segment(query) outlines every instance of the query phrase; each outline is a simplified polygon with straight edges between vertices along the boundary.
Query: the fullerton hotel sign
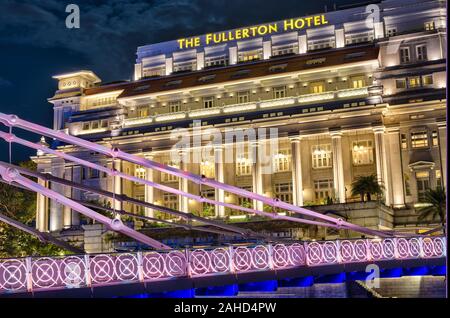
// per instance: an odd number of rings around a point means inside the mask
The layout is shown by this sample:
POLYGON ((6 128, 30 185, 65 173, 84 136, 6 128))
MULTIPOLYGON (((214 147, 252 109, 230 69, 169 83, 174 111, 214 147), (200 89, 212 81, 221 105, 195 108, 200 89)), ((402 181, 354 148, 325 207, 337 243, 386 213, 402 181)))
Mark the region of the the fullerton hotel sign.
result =
POLYGON ((211 33, 196 37, 184 38, 177 40, 179 49, 184 49, 223 43, 238 40, 250 39, 256 37, 272 34, 292 31, 329 24, 324 14, 320 15, 317 15, 300 18, 287 19, 282 21, 255 26, 240 28, 229 31, 215 33, 211 33))

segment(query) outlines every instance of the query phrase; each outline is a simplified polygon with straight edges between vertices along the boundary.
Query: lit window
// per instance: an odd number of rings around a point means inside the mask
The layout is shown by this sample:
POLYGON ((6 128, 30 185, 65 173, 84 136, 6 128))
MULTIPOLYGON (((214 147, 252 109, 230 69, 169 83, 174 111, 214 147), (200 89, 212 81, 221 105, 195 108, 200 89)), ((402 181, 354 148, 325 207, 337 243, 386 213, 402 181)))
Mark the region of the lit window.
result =
POLYGON ((404 48, 400 48, 400 62, 402 63, 406 63, 410 62, 410 52, 409 47, 402 47, 404 48))
POLYGON ((401 134, 401 148, 403 149, 407 149, 407 138, 406 134, 401 134))
POLYGON ((425 131, 418 131, 420 132, 415 132, 411 133, 411 144, 412 148, 416 148, 427 147, 428 145, 428 139, 427 132, 425 131))
POLYGON ((439 142, 438 139, 438 135, 437 131, 433 131, 432 134, 432 145, 434 146, 438 146, 439 142))
POLYGON ((436 29, 435 28, 435 26, 433 21, 428 21, 430 22, 425 22, 424 25, 424 29, 428 31, 436 29))
POLYGON ((328 168, 332 167, 332 156, 331 147, 330 143, 325 145, 316 145, 312 146, 312 164, 313 168, 328 168))
MULTIPOLYGON (((213 204, 209 203, 202 203, 202 210, 200 214, 200 216, 205 217, 210 217, 215 215, 215 207, 213 204)), ((202 189, 200 195, 205 198, 212 200, 216 199, 215 198, 215 189, 213 188, 208 188, 206 189, 202 189)))
POLYGON ((249 159, 249 155, 246 151, 245 153, 236 157, 236 175, 238 176, 242 176, 251 175, 252 169, 252 160, 249 159))
POLYGON ((181 110, 181 102, 179 101, 172 101, 170 102, 169 103, 169 111, 172 113, 176 112, 180 112, 181 110))
MULTIPOLYGON (((143 214, 145 210, 145 207, 140 205, 134 204, 134 213, 139 214, 143 214)), ((134 199, 141 201, 145 201, 145 195, 135 195, 134 199)))
POLYGON ((362 165, 371 164, 374 162, 373 157, 373 150, 372 141, 370 140, 362 140, 360 141, 354 141, 352 147, 352 152, 353 164, 356 165, 362 165))
POLYGON ((166 71, 165 66, 157 66, 159 67, 155 67, 147 68, 143 69, 143 77, 151 77, 162 76, 166 74, 166 71))
POLYGON ((286 97, 286 87, 284 86, 279 86, 281 87, 277 87, 273 88, 273 97, 274 99, 278 99, 286 97))
MULTIPOLYGON (((238 198, 238 202, 239 206, 246 207, 252 207, 252 200, 246 197, 239 196, 238 198)), ((250 186, 242 186, 241 188, 248 191, 253 192, 253 188, 250 184, 250 186)), ((241 211, 236 211, 237 213, 241 213, 241 211)))
POLYGON ((314 82, 310 84, 310 93, 314 94, 316 93, 320 93, 324 92, 324 83, 322 82, 314 82))
POLYGON ((248 91, 242 91, 237 93, 237 101, 239 104, 244 103, 248 103, 250 100, 249 95, 250 97, 250 92, 248 91))
POLYGON ((140 166, 136 166, 135 169, 135 171, 134 176, 141 179, 145 179, 146 177, 146 169, 140 166))
POLYGON ((196 69, 197 67, 197 65, 196 60, 189 60, 191 61, 186 61, 174 63, 174 67, 173 68, 174 72, 179 72, 192 71, 196 69))
POLYGON ((222 55, 220 56, 210 57, 206 57, 205 60, 205 66, 207 67, 224 66, 228 65, 228 58, 226 55, 222 55))
MULTIPOLYGON (((178 177, 175 176, 171 174, 165 173, 161 173, 161 177, 164 183, 165 182, 173 182, 178 180, 178 177)), ((170 161, 168 161, 164 162, 165 165, 177 168, 179 168, 179 165, 174 163, 170 161)))
POLYGON ((178 210, 178 199, 176 194, 168 193, 163 193, 163 205, 168 208, 176 210, 178 210))
POLYGON ((433 79, 432 75, 423 75, 422 78, 422 82, 424 86, 428 85, 432 85, 433 83, 433 79))
POLYGON ((420 45, 416 46, 416 56, 418 61, 422 61, 427 60, 427 49, 426 45, 420 45))
POLYGON ((333 180, 331 179, 324 179, 322 180, 314 180, 314 184, 315 198, 316 202, 322 203, 325 200, 331 198, 333 195, 333 180))
POLYGON ((138 106, 137 113, 138 117, 140 118, 144 117, 148 117, 149 115, 149 110, 148 106, 140 106, 139 108, 138 106))
POLYGON ((396 88, 398 89, 402 89, 406 88, 406 79, 396 79, 396 88))
POLYGON ((436 170, 435 172, 436 182, 436 186, 438 187, 442 187, 442 181, 441 174, 441 170, 436 170))
POLYGON ((290 171, 291 155, 291 153, 289 149, 284 150, 279 151, 279 153, 274 156, 273 164, 274 172, 283 172, 290 171))
POLYGON ((290 182, 286 183, 275 183, 274 188, 274 195, 278 200, 289 203, 292 203, 292 184, 293 183, 290 182))
POLYGON ((204 108, 213 108, 214 106, 214 97, 210 96, 211 97, 205 97, 203 98, 203 102, 204 108))
POLYGON ((416 172, 417 192, 418 198, 418 202, 424 202, 426 193, 429 188, 429 172, 427 171, 418 171, 420 172, 416 172))
POLYGON ((364 76, 355 76, 357 77, 352 77, 351 81, 352 83, 352 88, 361 88, 365 86, 365 80, 364 76))
POLYGON ((202 161, 200 164, 200 174, 203 175, 208 178, 214 178, 215 176, 215 166, 213 162, 209 161, 202 161))
POLYGON ((419 76, 415 76, 413 77, 409 77, 408 80, 408 85, 411 89, 412 88, 420 87, 420 78, 419 76))
POLYGON ((298 43, 296 42, 297 43, 293 43, 280 46, 274 46, 272 50, 272 55, 275 56, 279 56, 283 55, 294 54, 298 53, 298 43))
POLYGON ((247 51, 243 52, 239 52, 238 57, 238 61, 241 62, 245 62, 249 61, 258 60, 262 58, 262 52, 261 48, 256 50, 247 51))

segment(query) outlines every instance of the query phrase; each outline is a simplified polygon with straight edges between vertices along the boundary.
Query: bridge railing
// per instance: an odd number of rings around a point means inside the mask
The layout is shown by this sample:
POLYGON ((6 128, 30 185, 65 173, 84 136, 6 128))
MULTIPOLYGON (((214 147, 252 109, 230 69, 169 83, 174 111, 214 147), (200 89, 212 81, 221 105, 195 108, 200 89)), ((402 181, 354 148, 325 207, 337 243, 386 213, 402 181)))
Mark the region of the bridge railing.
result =
POLYGON ((179 250, 156 252, 119 253, 58 257, 33 257, 13 259, 0 259, 0 294, 5 293, 102 286, 121 283, 144 282, 185 277, 195 277, 224 274, 286 269, 305 266, 315 266, 399 259, 422 259, 446 257, 446 239, 442 237, 413 237, 409 238, 368 239, 326 241, 316 241, 288 244, 245 246, 231 246, 207 249, 179 250))

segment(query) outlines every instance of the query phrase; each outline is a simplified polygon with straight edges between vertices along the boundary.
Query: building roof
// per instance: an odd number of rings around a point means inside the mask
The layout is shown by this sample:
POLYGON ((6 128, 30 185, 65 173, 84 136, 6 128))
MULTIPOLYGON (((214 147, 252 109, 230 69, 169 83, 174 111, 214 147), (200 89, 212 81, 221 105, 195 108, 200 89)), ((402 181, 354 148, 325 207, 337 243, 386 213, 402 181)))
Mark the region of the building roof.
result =
POLYGON ((145 79, 138 81, 126 83, 120 83, 116 85, 100 86, 93 88, 86 89, 84 94, 89 95, 103 93, 119 89, 125 89, 117 98, 125 98, 186 88, 193 87, 200 87, 208 85, 231 82, 244 79, 248 79, 311 69, 335 66, 340 65, 377 59, 379 49, 372 44, 368 45, 323 51, 318 51, 310 54, 279 57, 275 57, 268 60, 263 60, 255 62, 203 70, 145 79))

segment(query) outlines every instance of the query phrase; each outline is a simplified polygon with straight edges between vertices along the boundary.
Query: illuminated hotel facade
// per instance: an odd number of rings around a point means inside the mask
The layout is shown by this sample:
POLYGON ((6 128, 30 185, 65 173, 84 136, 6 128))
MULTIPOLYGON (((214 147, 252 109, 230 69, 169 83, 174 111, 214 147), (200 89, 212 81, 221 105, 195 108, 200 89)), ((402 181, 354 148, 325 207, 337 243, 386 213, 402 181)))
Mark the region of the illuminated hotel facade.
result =
MULTIPOLYGON (((391 211, 391 221, 382 218, 370 227, 391 228, 396 211, 412 211, 422 200, 426 189, 446 186, 446 10, 444 1, 388 0, 370 6, 356 7, 306 17, 144 46, 138 48, 133 80, 105 84, 90 70, 55 76, 59 88, 50 100, 54 109, 54 128, 88 140, 108 145, 195 173, 301 206, 352 202, 360 199, 351 195, 351 185, 356 176, 375 174, 384 187, 383 207, 391 211), (250 159, 254 147, 259 147, 269 141, 261 139, 244 147, 245 151, 235 156, 232 161, 171 162, 171 150, 177 141, 169 136, 182 127, 190 136, 199 126, 203 129, 214 128, 223 132, 230 127, 243 129, 276 128, 278 148, 272 159, 273 171, 267 174, 261 172, 261 162, 250 159)), ((139 184, 113 177, 41 153, 33 158, 40 171, 182 211, 220 218, 238 217, 239 211, 230 211, 222 207, 213 207, 139 184)), ((207 197, 260 209, 265 207, 227 193, 178 180, 174 177, 117 160, 113 162, 97 154, 70 146, 52 144, 59 149, 130 174, 207 197)), ((36 223, 39 230, 56 231, 80 224, 79 214, 38 194, 36 223)), ((76 199, 101 200, 95 196, 39 181, 45 185, 76 199)), ((112 203, 119 209, 160 218, 168 215, 128 204, 112 203)), ((212 147, 214 158, 224 157, 226 147, 237 148, 234 143, 212 147)), ((185 150, 184 155, 192 156, 200 147, 185 150)))

